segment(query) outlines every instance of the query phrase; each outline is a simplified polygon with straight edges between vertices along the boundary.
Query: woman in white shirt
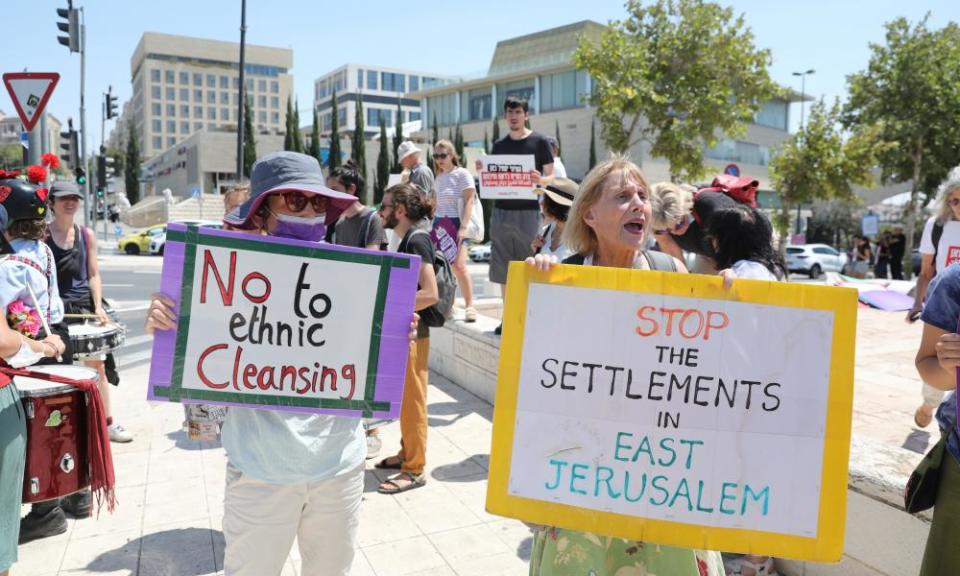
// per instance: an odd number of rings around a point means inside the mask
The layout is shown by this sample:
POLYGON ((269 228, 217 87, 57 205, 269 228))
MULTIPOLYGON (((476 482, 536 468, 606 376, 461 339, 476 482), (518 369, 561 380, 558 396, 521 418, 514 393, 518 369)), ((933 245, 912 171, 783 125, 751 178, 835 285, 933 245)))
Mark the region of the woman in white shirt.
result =
POLYGON ((447 140, 439 140, 434 146, 433 157, 436 169, 435 194, 437 208, 434 221, 434 235, 440 243, 439 248, 443 251, 441 235, 448 234, 447 230, 456 230, 456 257, 450 263, 465 302, 465 322, 476 322, 477 312, 473 305, 473 286, 467 266, 467 250, 465 242, 477 195, 474 180, 469 171, 459 166, 459 158, 452 143, 447 140))
POLYGON ((542 215, 546 224, 535 239, 531 246, 535 254, 554 255, 560 262, 573 254, 563 242, 562 238, 569 211, 577 195, 579 187, 575 182, 566 178, 558 177, 552 177, 544 181, 545 186, 536 190, 542 194, 540 205, 542 215))

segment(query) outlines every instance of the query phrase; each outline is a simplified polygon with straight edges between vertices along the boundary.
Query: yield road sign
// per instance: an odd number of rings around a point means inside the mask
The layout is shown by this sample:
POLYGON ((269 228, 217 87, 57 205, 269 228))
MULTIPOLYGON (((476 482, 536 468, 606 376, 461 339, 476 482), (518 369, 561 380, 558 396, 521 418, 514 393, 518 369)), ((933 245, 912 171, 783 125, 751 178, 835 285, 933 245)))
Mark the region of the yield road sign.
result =
POLYGON ((32 131, 36 123, 43 111, 60 77, 58 73, 24 73, 5 73, 2 78, 22 123, 27 131, 32 131))

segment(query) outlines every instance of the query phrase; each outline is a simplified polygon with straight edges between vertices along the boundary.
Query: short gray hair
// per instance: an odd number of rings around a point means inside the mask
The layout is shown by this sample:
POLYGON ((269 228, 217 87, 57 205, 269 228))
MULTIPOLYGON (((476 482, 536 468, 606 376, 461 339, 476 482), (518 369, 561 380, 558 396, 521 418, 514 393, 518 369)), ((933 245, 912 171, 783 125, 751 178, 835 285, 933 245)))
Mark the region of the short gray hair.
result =
POLYGON ((953 191, 960 189, 960 166, 955 166, 948 174, 946 179, 942 182, 938 188, 937 197, 937 221, 944 224, 953 218, 953 212, 949 203, 949 198, 953 191))
POLYGON ((661 182, 653 185, 650 192, 650 199, 652 211, 653 224, 654 230, 671 228, 681 221, 683 216, 692 212, 696 190, 693 186, 668 182, 661 182))

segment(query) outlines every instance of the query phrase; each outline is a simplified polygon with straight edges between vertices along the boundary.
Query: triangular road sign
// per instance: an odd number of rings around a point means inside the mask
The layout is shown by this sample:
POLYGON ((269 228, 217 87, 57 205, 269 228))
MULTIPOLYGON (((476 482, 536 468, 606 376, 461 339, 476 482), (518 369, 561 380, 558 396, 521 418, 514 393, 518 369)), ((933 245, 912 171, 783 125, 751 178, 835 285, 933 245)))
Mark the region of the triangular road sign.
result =
POLYGON ((12 99, 17 112, 26 130, 31 132, 42 113, 60 77, 58 73, 24 73, 3 73, 3 81, 12 99))

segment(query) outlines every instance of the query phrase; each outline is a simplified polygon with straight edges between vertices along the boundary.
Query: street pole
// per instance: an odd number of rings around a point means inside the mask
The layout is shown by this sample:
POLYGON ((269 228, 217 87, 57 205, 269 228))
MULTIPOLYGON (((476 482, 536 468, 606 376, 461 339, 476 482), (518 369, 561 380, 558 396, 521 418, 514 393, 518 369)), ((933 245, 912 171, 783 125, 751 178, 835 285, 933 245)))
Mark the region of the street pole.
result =
MULTIPOLYGON (((85 175, 84 196, 84 206, 90 207, 90 177, 87 158, 86 149, 85 110, 84 98, 85 90, 85 41, 86 37, 84 19, 85 21, 84 9, 80 8, 81 19, 80 32, 80 130, 81 163, 85 175)), ((92 223, 95 231, 96 219, 96 207, 94 206, 92 218, 92 223)))
MULTIPOLYGON (((104 242, 108 238, 107 221, 107 215, 108 197, 106 179, 106 175, 104 172, 104 181, 101 183, 99 179, 100 175, 98 171, 98 186, 103 193, 105 212, 103 220, 103 226, 104 242)), ((101 103, 102 116, 101 119, 101 132, 100 157, 106 158, 106 149, 104 143, 105 124, 107 103, 106 102, 105 94, 102 94, 101 103)))
POLYGON ((237 123, 237 142, 236 165, 236 179, 238 183, 242 181, 244 177, 243 172, 244 118, 245 104, 245 64, 246 0, 241 0, 241 11, 239 77, 239 88, 237 123))
POLYGON ((41 115, 39 122, 40 138, 40 144, 41 150, 39 151, 41 155, 46 152, 50 152, 47 122, 47 115, 45 111, 41 115))
MULTIPOLYGON (((801 77, 801 117, 800 130, 802 133, 805 119, 804 113, 805 109, 805 79, 807 75, 815 73, 815 69, 809 69, 803 72, 793 72, 792 75, 801 77)), ((800 234, 801 230, 801 208, 802 206, 799 202, 797 206, 796 229, 796 234, 800 234)))

